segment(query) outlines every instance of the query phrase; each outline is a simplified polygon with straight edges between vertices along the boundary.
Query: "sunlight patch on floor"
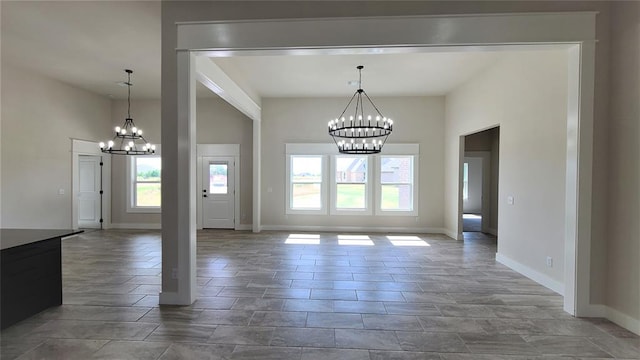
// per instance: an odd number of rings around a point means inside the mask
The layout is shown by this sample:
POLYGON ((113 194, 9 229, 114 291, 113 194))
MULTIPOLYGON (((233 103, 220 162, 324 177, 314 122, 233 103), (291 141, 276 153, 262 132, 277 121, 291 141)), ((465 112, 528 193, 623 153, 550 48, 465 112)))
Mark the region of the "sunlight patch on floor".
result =
POLYGON ((318 245, 320 242, 320 234, 290 234, 285 241, 285 244, 292 244, 313 245, 318 245))
POLYGON ((348 246, 352 245, 361 246, 373 246, 374 244, 370 237, 366 235, 338 235, 338 245, 344 245, 348 246))
POLYGON ((427 246, 431 246, 427 242, 416 236, 391 236, 391 235, 386 238, 395 246, 418 246, 422 247, 427 246))

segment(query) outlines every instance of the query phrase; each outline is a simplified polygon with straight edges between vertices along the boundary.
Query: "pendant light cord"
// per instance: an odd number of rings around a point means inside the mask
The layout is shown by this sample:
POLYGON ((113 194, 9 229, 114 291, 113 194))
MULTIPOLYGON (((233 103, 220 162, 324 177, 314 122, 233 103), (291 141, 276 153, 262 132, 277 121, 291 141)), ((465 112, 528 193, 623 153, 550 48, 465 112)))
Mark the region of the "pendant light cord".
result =
POLYGON ((130 113, 130 94, 131 82, 130 77, 131 79, 131 70, 127 71, 128 75, 128 80, 127 84, 128 88, 128 118, 131 118, 130 113))

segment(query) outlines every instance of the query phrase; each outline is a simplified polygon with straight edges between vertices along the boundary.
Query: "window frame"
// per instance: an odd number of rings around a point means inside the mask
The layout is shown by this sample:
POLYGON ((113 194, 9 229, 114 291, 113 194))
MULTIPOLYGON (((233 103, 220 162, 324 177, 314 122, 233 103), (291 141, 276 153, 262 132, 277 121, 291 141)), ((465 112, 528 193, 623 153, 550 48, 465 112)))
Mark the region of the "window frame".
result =
POLYGON ((339 154, 331 156, 330 172, 329 173, 330 181, 329 181, 331 190, 330 191, 330 214, 335 215, 373 215, 372 186, 373 164, 375 160, 372 156, 366 155, 339 154), (365 158, 367 162, 367 172, 366 177, 367 181, 364 183, 350 183, 353 184, 365 184, 365 208, 361 209, 353 208, 354 209, 342 208, 337 208, 337 188, 339 184, 351 184, 349 183, 338 182, 336 179, 337 163, 338 158, 365 158))
POLYGON ((335 145, 326 143, 318 144, 298 143, 292 144, 285 144, 285 177, 285 215, 295 214, 312 215, 335 215, 358 216, 356 215, 415 217, 419 216, 419 144, 414 143, 404 144, 385 144, 382 154, 374 155, 363 155, 368 157, 368 181, 369 211, 335 209, 336 190, 335 171, 336 156, 352 156, 347 154, 339 154, 335 145), (403 157, 403 156, 412 158, 412 210, 381 210, 381 157, 403 157), (322 209, 291 209, 291 156, 310 156, 322 158, 322 174, 321 195, 322 209))
POLYGON ((376 170, 375 174, 376 178, 376 202, 375 211, 376 215, 393 216, 418 216, 419 212, 419 205, 418 201, 419 197, 419 186, 417 186, 419 179, 418 175, 419 173, 419 158, 418 151, 397 151, 393 152, 389 151, 383 155, 376 155, 376 170), (406 185, 408 183, 383 183, 381 178, 382 176, 382 162, 383 158, 410 158, 412 161, 412 172, 411 177, 412 181, 409 185, 411 185, 412 198, 411 210, 406 210, 402 209, 396 210, 382 209, 382 186, 395 184, 406 185))
POLYGON ((286 171, 285 214, 308 214, 327 215, 327 156, 321 153, 313 154, 309 153, 305 154, 291 153, 286 153, 286 171), (320 196, 321 201, 320 208, 316 209, 312 208, 292 208, 292 192, 294 183, 292 180, 292 160, 295 156, 301 158, 307 157, 320 158, 321 160, 320 196))
POLYGON ((138 181, 136 174, 136 160, 139 158, 157 158, 162 159, 160 152, 160 146, 156 144, 156 151, 154 155, 135 155, 127 156, 126 173, 126 206, 127 204, 126 213, 161 213, 161 206, 135 206, 136 186, 139 183, 159 183, 162 187, 162 178, 158 181, 138 181))

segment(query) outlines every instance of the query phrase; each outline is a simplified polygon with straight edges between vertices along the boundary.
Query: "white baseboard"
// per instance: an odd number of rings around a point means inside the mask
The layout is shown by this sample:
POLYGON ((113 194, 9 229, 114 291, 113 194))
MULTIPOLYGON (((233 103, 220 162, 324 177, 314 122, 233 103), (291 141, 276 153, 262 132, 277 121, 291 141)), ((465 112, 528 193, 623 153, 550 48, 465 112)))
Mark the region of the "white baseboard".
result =
POLYGON ((111 223, 111 224, 110 228, 115 229, 145 229, 154 230, 161 229, 161 224, 159 223, 111 223))
POLYGON ((544 274, 505 256, 499 253, 496 253, 496 261, 497 261, 519 273, 527 277, 552 290, 561 295, 564 295, 564 284, 556 280, 555 280, 544 274))
POLYGON ((161 292, 159 295, 159 304, 162 305, 179 305, 179 302, 180 298, 178 293, 176 292, 161 292))
POLYGON ((185 296, 181 297, 179 293, 175 292, 161 292, 159 295, 159 305, 191 305, 196 298, 195 296, 192 301, 190 301, 189 296, 185 296))
POLYGON ((606 312, 606 318, 611 321, 624 328, 640 336, 640 320, 636 319, 617 310, 607 306, 605 306, 607 311, 606 312))
POLYGON ((355 226, 315 226, 293 225, 262 225, 260 230, 273 231, 297 231, 338 232, 336 231, 351 232, 378 233, 400 233, 445 234, 445 230, 442 228, 414 227, 377 227, 355 226))
POLYGON ((606 305, 596 304, 590 304, 585 307, 585 308, 580 310, 577 314, 578 317, 587 317, 602 318, 606 318, 607 316, 607 307, 606 305))
POLYGON ((608 306, 600 304, 589 304, 586 309, 584 309, 577 315, 580 317, 590 317, 605 318, 626 329, 640 336, 640 320, 632 318, 632 317, 625 314, 608 306))
POLYGON ((442 233, 447 236, 453 239, 457 240, 461 240, 463 239, 463 235, 461 234, 459 234, 455 231, 454 231, 447 229, 442 229, 443 231, 442 233))

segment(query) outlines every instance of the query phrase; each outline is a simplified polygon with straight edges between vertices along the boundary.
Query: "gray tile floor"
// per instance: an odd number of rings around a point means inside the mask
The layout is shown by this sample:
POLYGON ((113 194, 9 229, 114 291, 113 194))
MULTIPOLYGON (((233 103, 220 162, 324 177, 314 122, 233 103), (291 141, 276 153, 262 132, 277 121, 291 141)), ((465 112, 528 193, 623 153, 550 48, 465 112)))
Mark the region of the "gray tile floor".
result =
POLYGON ((333 233, 294 235, 276 232, 201 231, 198 235, 197 271, 200 296, 191 307, 157 307, 160 288, 161 252, 159 231, 90 231, 63 243, 64 305, 43 312, 1 332, 0 353, 2 359, 369 359, 529 359, 606 358, 639 359, 640 339, 635 335, 603 319, 575 319, 562 311, 562 297, 495 262, 496 240, 474 232, 462 243, 435 235, 423 235, 395 238, 377 234, 361 237, 346 237, 333 233))

